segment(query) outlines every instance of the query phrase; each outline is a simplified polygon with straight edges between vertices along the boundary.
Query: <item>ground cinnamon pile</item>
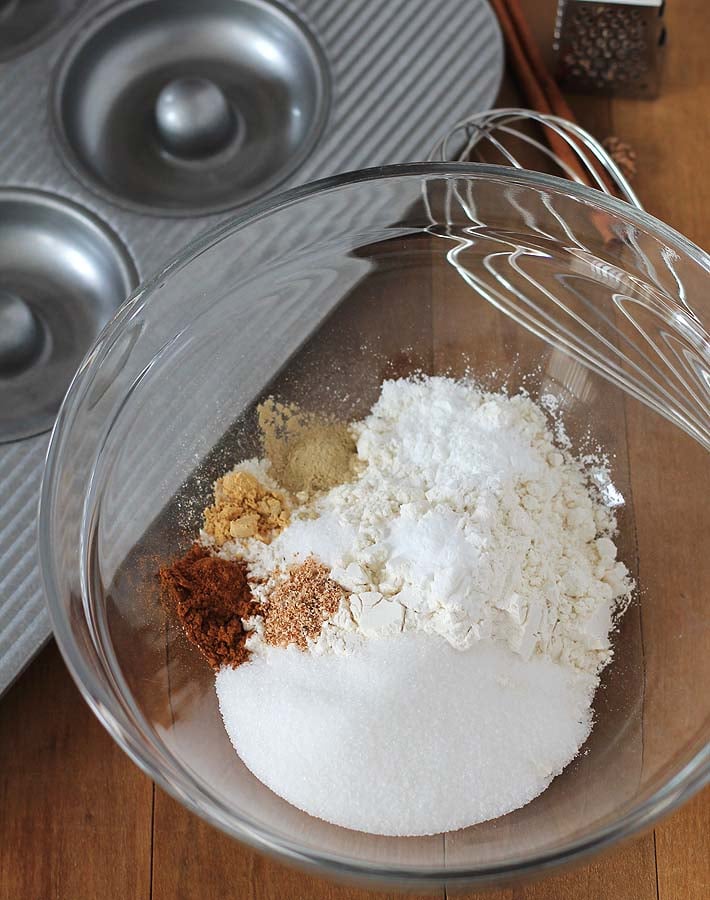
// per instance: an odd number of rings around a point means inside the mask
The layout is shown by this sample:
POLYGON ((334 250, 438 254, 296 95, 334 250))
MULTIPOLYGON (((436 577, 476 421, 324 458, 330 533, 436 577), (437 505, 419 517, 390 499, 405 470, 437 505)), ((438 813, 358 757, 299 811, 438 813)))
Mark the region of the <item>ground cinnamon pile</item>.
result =
POLYGON ((274 589, 263 612, 264 618, 264 639, 269 644, 283 647, 294 644, 304 651, 308 646, 308 639, 316 640, 325 621, 337 611, 341 600, 345 595, 344 589, 329 577, 329 569, 310 556, 305 562, 290 568, 288 579, 274 589))
POLYGON ((288 505, 284 496, 265 487, 252 475, 244 471, 236 471, 227 474, 215 482, 214 504, 204 510, 204 530, 213 537, 218 547, 230 540, 255 537, 266 543, 289 523, 288 505))
POLYGON ((228 561, 212 556, 206 548, 194 543, 188 552, 170 565, 160 569, 159 576, 166 601, 174 609, 187 637, 200 651, 215 670, 223 666, 237 667, 249 657, 245 646, 246 636, 241 619, 249 618, 259 612, 259 606, 252 601, 244 562, 228 561))

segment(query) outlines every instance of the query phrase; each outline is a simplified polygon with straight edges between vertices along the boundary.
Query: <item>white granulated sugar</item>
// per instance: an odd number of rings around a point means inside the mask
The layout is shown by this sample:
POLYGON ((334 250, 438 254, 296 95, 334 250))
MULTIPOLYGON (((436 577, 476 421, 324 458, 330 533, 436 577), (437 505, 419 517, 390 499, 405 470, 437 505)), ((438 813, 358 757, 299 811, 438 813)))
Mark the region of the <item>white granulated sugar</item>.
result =
POLYGON ((227 732, 242 761, 268 787, 300 809, 340 826, 386 835, 421 835, 452 830, 506 814, 534 799, 573 758, 591 730, 590 704, 595 678, 540 657, 526 662, 499 643, 483 642, 473 651, 461 653, 436 636, 408 634, 368 641, 350 655, 312 656, 294 649, 271 648, 235 670, 225 668, 217 675, 217 692, 227 732))
POLYGON ((271 569, 274 558, 278 558, 285 565, 304 560, 311 555, 317 556, 320 561, 331 567, 335 565, 349 554, 356 541, 357 534, 355 529, 350 526, 334 511, 326 509, 316 518, 297 518, 269 545, 268 557, 268 564, 271 569))
MULTIPOLYGON (((624 503, 602 458, 576 459, 555 405, 548 397, 539 406, 527 395, 488 394, 469 381, 425 377, 385 382, 370 415, 352 426, 359 459, 358 476, 293 512, 291 524, 268 545, 254 539, 223 546, 221 554, 246 560, 255 598, 263 602, 291 565, 314 555, 348 593, 306 652, 267 647, 260 616, 250 622, 252 660, 236 670, 224 670, 217 676, 217 690, 227 730, 241 758, 262 781, 301 809, 343 826, 386 834, 424 834, 453 829, 501 815, 534 799, 576 754, 591 728, 591 702, 600 671, 612 658, 610 634, 634 587, 625 565, 617 560, 615 508, 624 503)), ((251 462, 254 471, 268 472, 263 463, 251 462)))

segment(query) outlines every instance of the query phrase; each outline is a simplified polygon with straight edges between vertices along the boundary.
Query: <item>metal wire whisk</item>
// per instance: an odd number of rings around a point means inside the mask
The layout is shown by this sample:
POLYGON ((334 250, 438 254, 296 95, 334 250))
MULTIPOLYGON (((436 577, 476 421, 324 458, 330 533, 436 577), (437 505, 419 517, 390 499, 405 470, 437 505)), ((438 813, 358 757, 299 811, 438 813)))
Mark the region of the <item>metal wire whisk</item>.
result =
POLYGON ((642 205, 620 168, 598 141, 578 125, 560 117, 522 108, 501 108, 478 113, 459 121, 437 143, 429 154, 429 161, 468 161, 477 156, 480 160, 483 144, 491 145, 511 167, 525 168, 506 145, 513 138, 535 148, 556 164, 568 178, 582 184, 588 184, 572 166, 546 145, 521 129, 521 125, 531 122, 551 131, 568 146, 593 185, 601 191, 610 195, 614 193, 600 173, 600 168, 606 173, 616 192, 626 201, 640 209, 642 205), (458 149, 463 141, 463 149, 458 149))

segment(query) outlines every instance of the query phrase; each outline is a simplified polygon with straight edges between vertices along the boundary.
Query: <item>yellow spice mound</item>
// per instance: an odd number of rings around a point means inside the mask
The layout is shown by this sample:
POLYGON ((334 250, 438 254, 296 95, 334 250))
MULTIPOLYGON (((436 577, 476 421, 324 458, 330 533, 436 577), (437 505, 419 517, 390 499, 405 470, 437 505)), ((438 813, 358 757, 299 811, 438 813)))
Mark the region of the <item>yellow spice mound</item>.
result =
POLYGON ((214 504, 204 510, 204 530, 213 537, 217 545, 221 546, 228 540, 255 537, 268 544, 276 534, 288 525, 290 516, 287 502, 283 496, 268 489, 247 472, 238 471, 229 473, 215 481, 214 504))
POLYGON ((271 473, 279 484, 294 494, 325 491, 352 478, 356 452, 355 443, 347 425, 303 410, 294 405, 286 405, 269 398, 258 407, 258 418, 265 453, 271 464, 271 473))

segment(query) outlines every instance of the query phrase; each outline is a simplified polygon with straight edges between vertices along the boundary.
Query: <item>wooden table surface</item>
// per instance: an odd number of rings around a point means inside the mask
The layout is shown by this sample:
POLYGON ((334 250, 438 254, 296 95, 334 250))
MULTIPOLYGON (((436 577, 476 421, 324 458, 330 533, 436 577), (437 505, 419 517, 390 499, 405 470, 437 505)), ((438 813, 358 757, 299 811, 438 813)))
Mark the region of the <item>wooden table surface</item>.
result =
MULTIPOLYGON (((383 895, 333 884, 293 871, 224 837, 185 810, 151 783, 122 753, 92 715, 69 678, 55 645, 50 643, 0 702, 0 892, 2 900, 133 898, 140 900, 200 900, 290 898, 356 900, 383 895)), ((613 133, 631 142, 639 154, 636 188, 646 208, 702 246, 710 250, 710 184, 705 167, 710 163, 710 24, 706 0, 669 0, 666 11, 669 43, 662 98, 651 102, 570 97, 581 122, 600 138, 613 133)), ((496 900, 567 898, 578 900, 704 900, 710 896, 710 794, 707 790, 650 832, 585 866, 535 883, 485 895, 496 900)), ((525 7, 543 46, 550 46, 554 0, 526 0, 525 7)), ((504 105, 518 104, 515 87, 507 80, 500 97, 504 105)), ((709 495, 710 481, 704 461, 694 474, 709 495)), ((660 443, 653 451, 671 460, 672 449, 660 443)), ((672 532, 685 526, 680 519, 664 524, 672 532)))

